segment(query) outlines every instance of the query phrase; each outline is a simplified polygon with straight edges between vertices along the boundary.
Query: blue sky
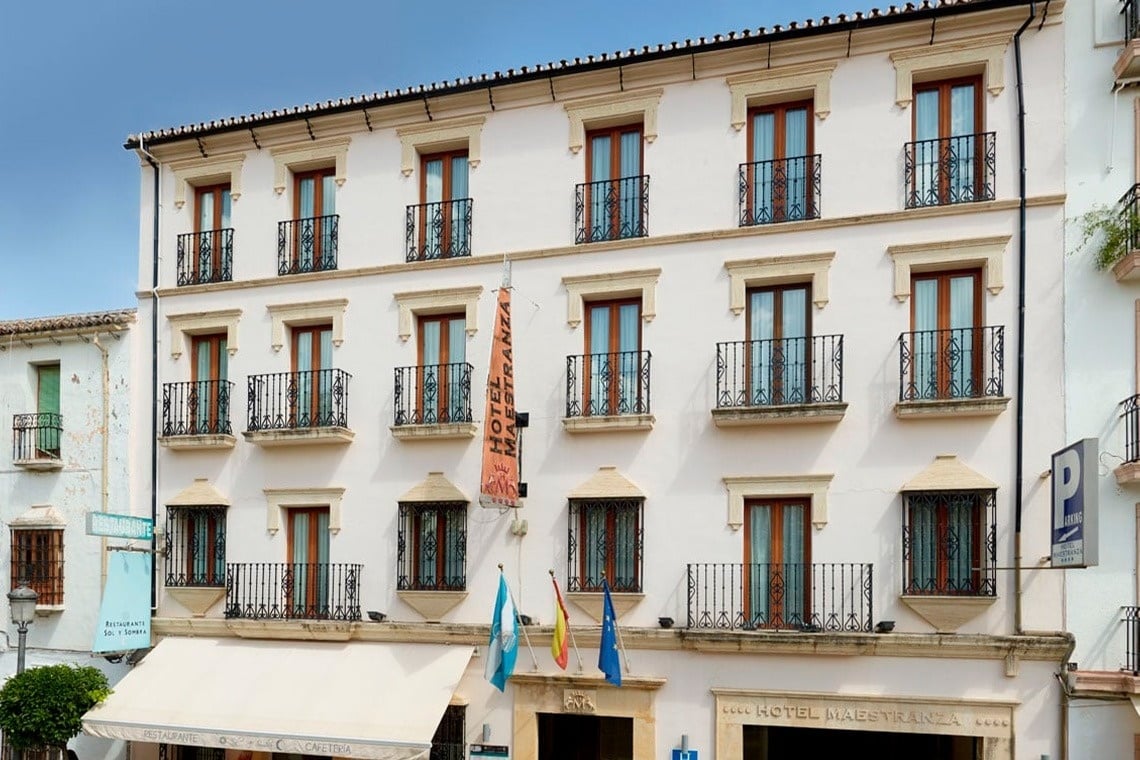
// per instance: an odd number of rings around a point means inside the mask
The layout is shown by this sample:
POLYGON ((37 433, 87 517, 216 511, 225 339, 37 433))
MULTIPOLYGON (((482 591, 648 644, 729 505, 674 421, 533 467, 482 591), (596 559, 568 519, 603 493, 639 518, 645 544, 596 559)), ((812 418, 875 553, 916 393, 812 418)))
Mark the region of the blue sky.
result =
POLYGON ((39 2, 3 2, 0 24, 0 319, 133 306, 137 264, 139 171, 136 157, 120 147, 128 133, 573 57, 865 9, 876 3, 854 0, 578 0, 573 3, 506 0, 413 2, 321 0, 197 0, 194 4, 162 0, 70 0, 39 2))

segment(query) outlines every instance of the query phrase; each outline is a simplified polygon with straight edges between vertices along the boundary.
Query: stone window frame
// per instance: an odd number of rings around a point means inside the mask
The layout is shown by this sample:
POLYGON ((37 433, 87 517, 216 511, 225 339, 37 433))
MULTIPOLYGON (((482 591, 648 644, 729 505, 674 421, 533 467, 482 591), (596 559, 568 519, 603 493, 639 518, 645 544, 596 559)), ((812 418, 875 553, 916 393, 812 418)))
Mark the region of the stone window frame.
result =
POLYGON ((479 115, 404 126, 396 128, 396 133, 401 143, 401 172, 404 177, 410 177, 416 169, 418 155, 466 146, 468 163, 471 169, 477 168, 481 161, 481 133, 486 121, 486 115, 479 115))
POLYGON ((398 335, 401 341, 406 343, 415 332, 415 318, 420 315, 444 314, 463 310, 465 317, 465 332, 469 338, 477 334, 478 302, 483 292, 483 286, 466 286, 453 288, 398 292, 393 295, 398 307, 398 335))
POLYGON ((811 296, 816 307, 822 309, 829 301, 829 271, 836 254, 832 252, 827 252, 726 261, 723 265, 730 278, 730 309, 734 315, 738 316, 745 312, 747 291, 749 287, 768 286, 806 281, 811 281, 811 296))
POLYGON ((646 143, 653 143, 658 135, 657 125, 659 103, 664 92, 663 88, 649 89, 616 93, 573 100, 564 102, 564 108, 569 120, 569 149, 572 154, 578 154, 585 145, 587 130, 595 127, 614 126, 624 123, 633 123, 640 119, 642 126, 642 136, 646 143))
POLYGON ((984 88, 995 98, 1004 90, 1004 56, 1012 36, 1003 32, 966 39, 908 48, 891 52, 890 57, 896 72, 896 104, 903 109, 909 108, 914 98, 914 84, 964 75, 982 73, 984 88))
POLYGON ((894 245, 887 247, 887 254, 893 259, 894 295, 899 302, 906 302, 912 293, 912 274, 978 267, 982 269, 983 285, 991 295, 997 295, 1004 288, 1004 252, 1011 239, 1008 234, 983 238, 894 245))
POLYGON ((183 208, 189 194, 187 188, 226 183, 228 180, 231 200, 237 202, 242 194, 241 176, 246 153, 227 154, 203 158, 187 159, 171 162, 170 167, 174 176, 174 207, 178 210, 183 208))
POLYGON ((193 336, 225 332, 227 339, 227 352, 231 358, 238 352, 238 325, 242 312, 241 308, 212 311, 172 314, 167 314, 171 358, 176 361, 184 354, 190 354, 192 350, 193 336))
POLYGON ((280 352, 287 340, 286 328, 327 323, 331 325, 333 347, 340 347, 344 341, 344 316, 348 302, 347 298, 281 304, 272 304, 265 306, 272 320, 271 335, 271 347, 275 353, 280 352))
POLYGON ((821 122, 830 114, 830 99, 831 77, 838 64, 837 60, 826 61, 776 67, 761 71, 730 75, 725 79, 731 93, 731 126, 738 132, 743 130, 747 123, 747 115, 750 107, 773 104, 793 100, 812 100, 814 113, 821 122))
POLYGON ((339 534, 341 526, 342 503, 345 487, 318 487, 316 488, 264 488, 263 492, 266 498, 266 530, 271 535, 276 535, 281 528, 282 513, 290 508, 307 507, 327 507, 329 511, 329 532, 333 535, 339 534))
POLYGON ((338 137, 293 144, 272 148, 270 152, 274 161, 274 183, 273 188, 276 195, 281 196, 288 189, 290 176, 293 172, 327 168, 331 163, 334 167, 334 179, 338 188, 343 186, 347 178, 346 167, 347 153, 351 137, 338 137))
POLYGON ((816 529, 821 529, 828 523, 828 509, 827 496, 834 474, 816 474, 761 476, 729 476, 722 478, 728 497, 728 514, 727 523, 734 532, 743 528, 746 499, 772 499, 796 497, 809 499, 812 526, 816 529))
MULTIPOLYGON (((51 505, 34 505, 18 517, 8 523, 10 548, 15 542, 17 532, 37 532, 56 531, 58 535, 58 546, 53 545, 53 549, 58 549, 58 557, 53 556, 51 560, 57 567, 58 578, 53 579, 53 585, 58 582, 58 588, 55 592, 58 596, 59 602, 55 604, 37 602, 36 608, 37 612, 50 612, 63 611, 65 604, 65 579, 63 571, 66 564, 66 545, 64 541, 67 522, 63 515, 51 505)), ((14 551, 10 551, 10 588, 14 588, 20 580, 13 575, 16 569, 14 551)))
POLYGON ((562 282, 568 293, 567 312, 567 324, 572 328, 577 328, 582 322, 585 301, 601 298, 639 297, 641 301, 641 318, 647 324, 656 317, 656 288, 661 272, 660 268, 648 269, 563 277, 562 282))

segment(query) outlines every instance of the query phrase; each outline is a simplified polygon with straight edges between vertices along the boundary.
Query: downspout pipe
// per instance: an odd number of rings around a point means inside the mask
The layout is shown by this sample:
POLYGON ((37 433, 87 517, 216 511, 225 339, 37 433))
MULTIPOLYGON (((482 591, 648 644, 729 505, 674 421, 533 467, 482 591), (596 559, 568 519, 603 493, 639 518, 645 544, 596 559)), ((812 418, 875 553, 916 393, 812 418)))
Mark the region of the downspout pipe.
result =
MULTIPOLYGON (((159 283, 159 243, 160 171, 159 164, 145 148, 140 137, 139 150, 152 169, 153 174, 152 227, 152 289, 151 330, 152 335, 151 356, 151 412, 150 457, 151 493, 150 516, 153 524, 157 526, 158 450, 158 341, 158 309, 157 290, 159 283)), ((152 572, 150 587, 150 602, 152 614, 157 608, 156 574, 152 572)), ((152 535, 151 544, 152 557, 156 556, 157 544, 156 538, 152 535)))
MULTIPOLYGON (((101 374, 102 396, 101 429, 101 512, 106 513, 109 509, 109 481, 110 395, 110 384, 109 355, 107 347, 100 342, 98 332, 93 337, 92 343, 99 350, 101 357, 101 374)), ((107 548, 107 540, 104 536, 101 540, 101 577, 100 590, 105 589, 108 569, 107 548)))

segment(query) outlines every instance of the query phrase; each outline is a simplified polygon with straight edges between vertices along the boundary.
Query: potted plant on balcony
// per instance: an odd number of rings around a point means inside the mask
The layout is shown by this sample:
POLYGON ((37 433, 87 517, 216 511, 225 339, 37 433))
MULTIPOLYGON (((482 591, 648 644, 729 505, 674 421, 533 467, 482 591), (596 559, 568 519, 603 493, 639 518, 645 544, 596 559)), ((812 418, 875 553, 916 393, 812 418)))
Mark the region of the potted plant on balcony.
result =
MULTIPOLYGON (((1138 247, 1137 238, 1140 234, 1140 219, 1135 204, 1125 204, 1123 208, 1101 205, 1094 207, 1077 218, 1081 234, 1081 241, 1075 251, 1079 252, 1091 245, 1097 270, 1113 269, 1117 279, 1130 279, 1133 266, 1127 266, 1123 272, 1119 265, 1126 259, 1130 259, 1138 247)), ((1139 269, 1135 276, 1140 276, 1139 269)))
POLYGON ((81 732, 83 714, 107 697, 111 692, 106 676, 94 667, 63 664, 32 668, 7 680, 0 692, 0 723, 5 743, 13 749, 38 751, 35 756, 45 758, 62 758, 66 753, 67 742, 81 732))

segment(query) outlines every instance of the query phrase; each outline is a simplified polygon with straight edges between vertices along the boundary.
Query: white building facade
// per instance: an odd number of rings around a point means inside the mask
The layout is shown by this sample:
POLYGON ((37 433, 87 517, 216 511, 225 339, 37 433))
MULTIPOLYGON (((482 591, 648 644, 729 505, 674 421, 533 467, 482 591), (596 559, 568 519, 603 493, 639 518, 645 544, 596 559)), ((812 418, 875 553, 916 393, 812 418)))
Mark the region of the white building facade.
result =
MULTIPOLYGON (((142 161, 140 325, 157 349, 156 484, 138 467, 134 509, 162 525, 155 649, 86 725, 93 734, 133 740, 136 755, 415 757, 434 739, 434 754, 554 759, 579 753, 648 760, 682 745, 724 760, 879 748, 926 758, 1061 756, 1060 672, 1071 642, 1062 632, 1061 575, 1032 569, 1048 551, 1049 487, 1037 477, 1063 442, 1060 346, 1064 200, 1062 2, 1048 9, 984 0, 742 34, 131 137, 142 161), (522 509, 485 508, 478 503, 488 361, 496 295, 510 263, 515 405, 521 413, 522 509), (514 676, 501 694, 483 678, 486 638, 501 567, 521 612, 532 618, 514 676), (627 655, 622 687, 605 685, 596 667, 603 577, 611 586, 627 655), (547 650, 554 612, 550 570, 564 591, 584 668, 556 669, 547 650), (1016 46, 1022 51, 1030 167, 1020 223, 1016 46), (1024 388, 1019 397, 1019 259, 1023 247, 1035 265, 1025 270, 1024 388)), ((152 455, 144 430, 135 455, 152 455)))
POLYGON ((1066 75, 1069 95, 1066 105, 1066 206, 1068 255, 1065 262, 1065 355, 1066 441, 1098 438, 1100 454, 1097 494, 1099 505, 1099 565, 1066 572, 1065 596, 1066 626, 1076 637, 1072 671, 1066 680, 1071 757, 1134 757, 1140 728, 1135 705, 1140 692, 1140 618, 1136 584, 1137 550, 1137 489, 1140 484, 1137 423, 1137 369, 1140 302, 1134 272, 1137 243, 1135 227, 1140 101, 1135 87, 1140 70, 1136 58, 1137 16, 1135 3, 1095 2, 1066 18, 1066 75), (1105 269, 1095 263, 1107 239, 1102 231, 1085 240, 1084 223, 1105 209, 1122 236, 1105 269))
MULTIPOLYGON (((131 310, 0 321, 0 417, 11 430, 10 446, 0 460, 0 513, 6 532, 2 553, 12 589, 24 583, 37 592, 36 617, 27 632, 26 667, 65 663, 94 666, 104 671, 113 685, 128 669, 127 664, 111 663, 91 654, 106 573, 106 541, 84 533, 88 512, 129 512, 131 377, 135 312, 131 310)), ((70 745, 81 758, 118 758, 124 756, 126 745, 80 734, 70 745)), ((0 661, 5 678, 17 672, 17 635, 15 626, 6 621, 6 639, 0 661)))

